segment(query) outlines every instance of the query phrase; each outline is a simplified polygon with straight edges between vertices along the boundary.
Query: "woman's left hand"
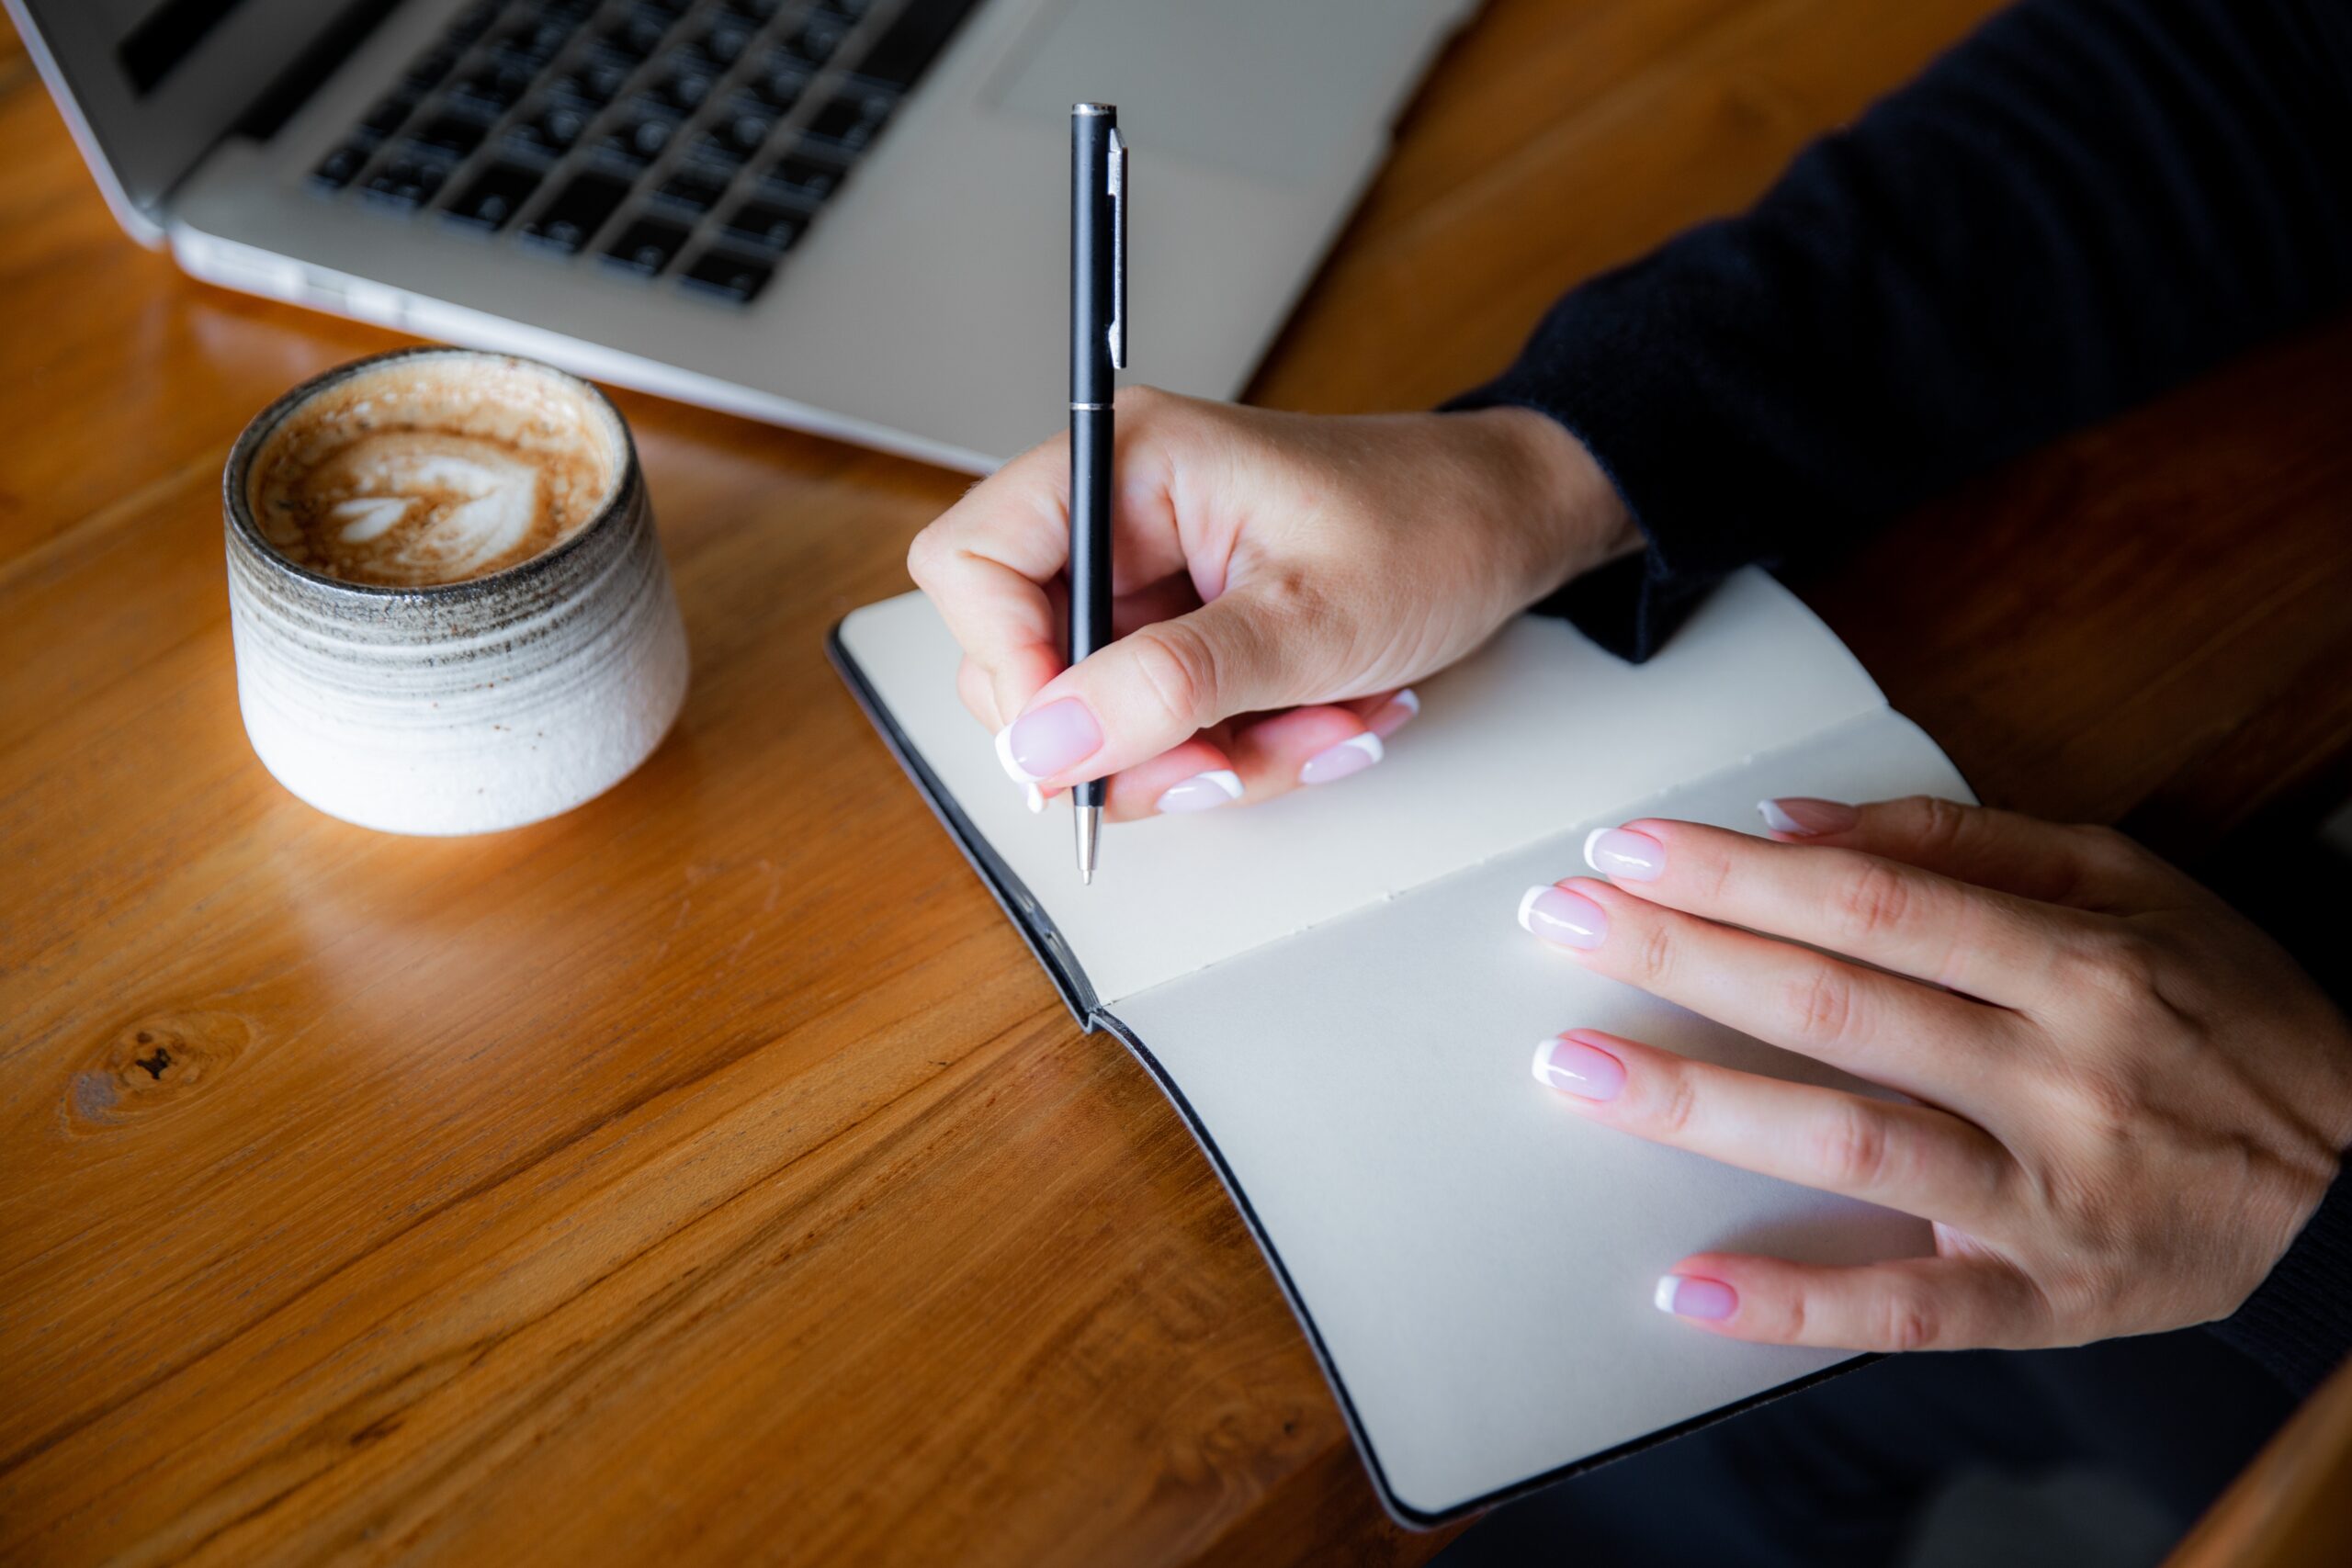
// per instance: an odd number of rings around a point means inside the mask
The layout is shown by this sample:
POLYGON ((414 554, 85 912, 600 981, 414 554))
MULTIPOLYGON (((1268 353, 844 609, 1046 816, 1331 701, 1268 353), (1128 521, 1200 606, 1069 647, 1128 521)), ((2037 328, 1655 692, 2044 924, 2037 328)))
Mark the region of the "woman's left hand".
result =
POLYGON ((1520 921, 1593 970, 1901 1092, 1896 1101, 1749 1075, 1595 1031, 1573 1030, 1538 1048, 1535 1074, 1589 1120, 1744 1168, 1910 1213, 1934 1222, 1936 1257, 1828 1268, 1725 1252, 1684 1258, 1658 1284, 1657 1305, 1734 1338, 1873 1350, 2065 1345, 2186 1326, 2231 1314, 2266 1277, 2321 1201, 2352 1137, 2352 1027, 2282 951, 2205 889, 2120 835, 1917 797, 1853 808, 1816 800, 1767 802, 1775 841, 1686 822, 1644 819, 1593 835, 1585 854, 1609 880, 1577 877, 1528 892, 1520 921))

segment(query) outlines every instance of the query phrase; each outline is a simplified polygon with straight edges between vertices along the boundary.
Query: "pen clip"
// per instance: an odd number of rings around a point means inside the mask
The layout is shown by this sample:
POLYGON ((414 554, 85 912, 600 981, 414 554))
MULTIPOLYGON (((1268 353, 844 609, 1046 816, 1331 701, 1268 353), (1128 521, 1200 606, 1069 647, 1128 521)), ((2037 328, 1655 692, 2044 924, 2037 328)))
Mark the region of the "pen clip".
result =
POLYGON ((1115 126, 1110 130, 1107 156, 1108 194, 1112 204, 1112 279, 1111 317, 1107 331, 1109 359, 1114 369, 1125 369, 1127 363, 1127 148, 1115 126))

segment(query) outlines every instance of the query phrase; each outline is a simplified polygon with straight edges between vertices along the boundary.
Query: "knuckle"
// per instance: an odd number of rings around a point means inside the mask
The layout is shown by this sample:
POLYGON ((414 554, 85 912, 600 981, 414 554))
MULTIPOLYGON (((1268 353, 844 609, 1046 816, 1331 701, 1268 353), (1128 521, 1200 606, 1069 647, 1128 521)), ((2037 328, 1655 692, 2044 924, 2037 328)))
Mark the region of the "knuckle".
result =
POLYGON ((2165 962, 2157 941, 2143 931, 2119 921, 2079 931, 2061 949, 2062 968, 2072 992, 2129 1006, 2139 1004, 2154 994, 2165 962))
POLYGON ((1667 863, 1683 879, 1690 899, 1702 908, 1718 908, 1731 891, 1735 876, 1734 857, 1701 844, 1689 844, 1678 839, 1668 852, 1667 863), (1699 853, 1688 852, 1694 848, 1699 853))
POLYGON ((1898 1352, 1924 1349, 1935 1345, 1941 1331, 1940 1312, 1932 1295, 1914 1287, 1890 1291, 1880 1305, 1879 1340, 1889 1350, 1898 1352))
POLYGON ((1888 1176, 1892 1139, 1885 1121, 1869 1108, 1858 1102, 1841 1105, 1818 1132, 1815 1154, 1816 1168, 1841 1191, 1868 1191, 1877 1190, 1888 1176))
POLYGON ((1972 809, 1953 801, 1932 795, 1917 795, 1905 802, 1916 820, 1916 840, 1928 851, 1946 851, 1955 847, 1969 830, 1973 817, 1972 809))
POLYGON ((1855 1008, 1854 989, 1849 978, 1832 964, 1825 962, 1811 966, 1808 975, 1792 984, 1789 1009, 1798 1041, 1814 1046, 1833 1046, 1844 1042, 1853 1025, 1855 1008))
POLYGON ((2103 825, 2077 825, 2069 829, 2079 862, 2097 874, 2112 877, 2126 874, 2141 867, 2146 852, 2132 840, 2116 829, 2103 825))
POLYGON ((1653 920, 1645 923, 1634 950, 1631 979, 1649 989, 1665 982, 1671 971, 1674 961, 1674 942, 1669 928, 1665 921, 1653 920))
POLYGON ((1887 935, 1904 923, 1915 900, 1912 881, 1903 869, 1890 863, 1873 859, 1860 859, 1850 874, 1842 881, 1836 895, 1833 915, 1839 936, 1847 942, 1864 942, 1887 935))
POLYGON ((1649 1128, 1662 1138, 1678 1139, 1687 1134, 1693 1123, 1697 1113, 1697 1094, 1690 1073, 1676 1070, 1666 1075, 1665 1080, 1658 1088, 1647 1119, 1649 1128))
POLYGON ((1170 729, 1194 730, 1216 718, 1215 695, 1218 688, 1214 649, 1195 630, 1178 623, 1162 623, 1140 629, 1127 639, 1135 673, 1143 692, 1159 711, 1159 716, 1170 729))
POLYGON ((2073 1122, 2077 1129, 2109 1140, 2127 1139, 2142 1121, 2149 1101, 2146 1086, 2140 1073, 2117 1063, 2089 1062, 2076 1065, 2066 1076, 2065 1091, 2073 1122))

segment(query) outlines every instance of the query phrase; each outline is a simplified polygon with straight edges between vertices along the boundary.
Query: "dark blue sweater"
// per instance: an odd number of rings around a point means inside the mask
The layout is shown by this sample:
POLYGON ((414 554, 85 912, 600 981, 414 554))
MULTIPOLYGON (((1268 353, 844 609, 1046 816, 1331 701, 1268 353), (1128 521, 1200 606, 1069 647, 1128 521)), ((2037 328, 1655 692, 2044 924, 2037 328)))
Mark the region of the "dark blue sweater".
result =
MULTIPOLYGON (((1645 551, 1576 581, 1545 605, 1627 659, 1647 658, 1715 582, 1737 567, 1832 549, 1973 472, 2149 397, 2271 335, 2352 299, 2352 0, 2030 0, 2001 15, 1849 129, 1809 148, 1749 213, 1690 231, 1646 258, 1579 287, 1554 307, 1507 373, 1451 406, 1521 405, 1555 417, 1587 444, 1623 495, 1648 542, 1645 551)), ((2342 1178, 2269 1280, 2217 1332, 2303 1391, 2352 1349, 2352 1177, 2342 1178)))

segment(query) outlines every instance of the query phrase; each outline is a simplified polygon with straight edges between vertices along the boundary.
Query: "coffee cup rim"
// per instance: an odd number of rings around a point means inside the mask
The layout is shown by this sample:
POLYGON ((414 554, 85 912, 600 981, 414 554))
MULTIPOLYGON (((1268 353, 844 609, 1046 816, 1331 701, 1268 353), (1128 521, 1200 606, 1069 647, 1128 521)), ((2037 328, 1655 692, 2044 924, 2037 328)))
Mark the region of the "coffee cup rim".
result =
POLYGON ((316 588, 368 602, 454 602, 503 591, 553 571, 594 535, 612 525, 612 519, 633 509, 628 504, 642 478, 632 430, 614 401, 596 385, 567 370, 525 355, 453 344, 423 344, 383 352, 336 365, 290 388, 250 420, 230 451, 222 477, 224 513, 239 538, 272 568, 316 588), (356 582, 322 573, 294 561, 275 547, 261 532, 246 494, 250 466, 262 444, 297 407, 353 376, 400 360, 439 357, 486 360, 523 367, 564 380, 584 394, 610 418, 620 440, 622 469, 605 504, 588 521, 555 545, 522 561, 481 576, 444 583, 397 585, 356 582))

